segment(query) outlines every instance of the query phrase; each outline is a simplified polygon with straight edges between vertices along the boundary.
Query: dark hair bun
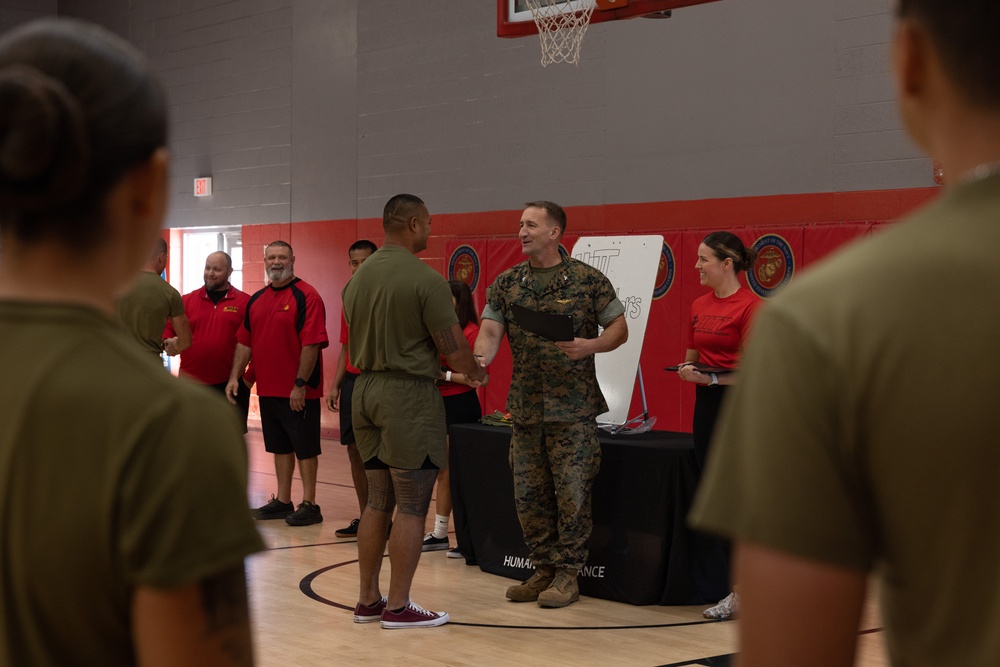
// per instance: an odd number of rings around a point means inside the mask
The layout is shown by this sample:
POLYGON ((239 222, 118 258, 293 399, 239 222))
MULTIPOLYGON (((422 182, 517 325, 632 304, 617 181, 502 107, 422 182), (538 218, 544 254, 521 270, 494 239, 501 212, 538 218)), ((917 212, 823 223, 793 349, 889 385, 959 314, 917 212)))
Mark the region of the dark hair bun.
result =
POLYGON ((740 269, 749 272, 753 267, 758 256, 758 251, 752 246, 744 246, 743 259, 740 269))
POLYGON ((61 207, 77 198, 84 190, 89 160, 89 150, 84 121, 79 105, 61 83, 31 66, 11 65, 0 69, 0 203, 4 208, 29 213, 42 213, 61 207))

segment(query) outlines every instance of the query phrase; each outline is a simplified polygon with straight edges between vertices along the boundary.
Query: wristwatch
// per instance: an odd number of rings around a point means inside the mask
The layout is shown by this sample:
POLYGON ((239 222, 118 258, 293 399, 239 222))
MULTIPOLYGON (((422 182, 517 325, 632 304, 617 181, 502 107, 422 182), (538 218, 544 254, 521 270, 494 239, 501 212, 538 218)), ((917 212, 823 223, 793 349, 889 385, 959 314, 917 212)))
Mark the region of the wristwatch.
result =
POLYGON ((712 373, 710 374, 711 378, 711 382, 706 386, 715 386, 719 384, 717 375, 716 373, 712 373))
POLYGON ((296 378, 294 382, 295 387, 300 388, 306 386, 306 380, 305 380, 301 378, 296 378))

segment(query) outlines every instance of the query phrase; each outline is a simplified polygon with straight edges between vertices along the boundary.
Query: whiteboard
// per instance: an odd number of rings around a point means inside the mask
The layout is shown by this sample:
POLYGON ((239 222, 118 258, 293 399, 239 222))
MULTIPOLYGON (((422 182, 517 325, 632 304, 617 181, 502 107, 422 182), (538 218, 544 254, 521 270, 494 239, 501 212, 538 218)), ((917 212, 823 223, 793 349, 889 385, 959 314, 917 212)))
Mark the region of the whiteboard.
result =
POLYGON ((663 237, 658 235, 643 236, 580 237, 571 252, 574 258, 598 269, 608 277, 624 307, 629 336, 627 342, 612 352, 596 354, 596 369, 598 381, 609 407, 609 411, 598 416, 599 422, 621 425, 630 419, 628 413, 635 384, 637 371, 663 244, 663 237))

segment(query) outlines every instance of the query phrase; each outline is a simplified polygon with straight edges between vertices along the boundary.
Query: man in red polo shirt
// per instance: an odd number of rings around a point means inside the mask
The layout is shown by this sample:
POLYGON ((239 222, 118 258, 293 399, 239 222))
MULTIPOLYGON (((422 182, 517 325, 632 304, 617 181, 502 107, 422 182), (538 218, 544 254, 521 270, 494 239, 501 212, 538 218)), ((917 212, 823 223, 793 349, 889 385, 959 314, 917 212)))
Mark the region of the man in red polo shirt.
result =
MULTIPOLYGON (((231 285, 229 281, 233 270, 231 256, 219 250, 207 256, 204 272, 204 286, 183 296, 184 309, 190 324, 192 341, 191 346, 180 353, 181 360, 179 375, 190 378, 224 393, 227 385, 237 340, 235 334, 243 322, 249 295, 231 285)), ((244 381, 238 387, 237 402, 245 432, 249 408, 250 388, 244 381)), ((169 320, 163 335, 164 348, 168 354, 176 354, 176 332, 169 320)))
POLYGON ((315 289, 294 275, 294 256, 290 244, 279 240, 265 247, 265 268, 271 283, 250 297, 243 325, 237 330, 237 343, 226 392, 231 402, 235 403, 242 377, 252 355, 260 404, 261 422, 266 451, 274 455, 278 486, 276 495, 254 512, 257 519, 284 519, 290 525, 308 525, 321 522, 323 518, 315 499, 320 441, 320 404, 323 386, 321 349, 328 345, 325 305, 315 289), (291 487, 296 458, 298 462, 303 489, 302 501, 296 509, 291 502, 291 487))

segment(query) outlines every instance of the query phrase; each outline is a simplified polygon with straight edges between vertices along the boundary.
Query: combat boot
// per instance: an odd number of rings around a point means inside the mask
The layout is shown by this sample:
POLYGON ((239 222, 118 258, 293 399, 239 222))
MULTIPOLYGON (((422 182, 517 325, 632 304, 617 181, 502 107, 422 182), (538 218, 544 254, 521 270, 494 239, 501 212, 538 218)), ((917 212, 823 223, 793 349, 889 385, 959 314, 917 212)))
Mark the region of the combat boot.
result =
POLYGON ((564 607, 579 599, 579 591, 577 579, 577 570, 573 568, 559 568, 556 572, 552 585, 537 595, 538 606, 555 608, 564 607))
POLYGON ((550 565, 538 565, 534 574, 527 580, 518 585, 510 586, 506 592, 506 597, 511 600, 517 602, 528 602, 537 600, 540 593, 548 588, 553 581, 556 575, 555 568, 550 565))

